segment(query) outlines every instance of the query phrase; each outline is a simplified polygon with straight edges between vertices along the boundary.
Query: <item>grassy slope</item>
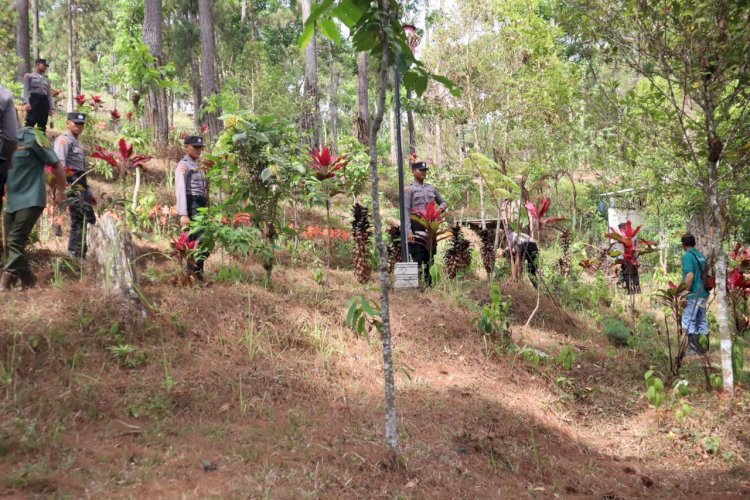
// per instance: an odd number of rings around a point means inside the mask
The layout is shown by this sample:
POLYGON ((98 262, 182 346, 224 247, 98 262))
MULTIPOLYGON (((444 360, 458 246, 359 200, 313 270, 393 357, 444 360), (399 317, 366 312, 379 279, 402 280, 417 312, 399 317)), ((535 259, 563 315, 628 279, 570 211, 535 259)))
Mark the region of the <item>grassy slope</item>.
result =
MULTIPOLYGON (((174 264, 156 252, 167 252, 165 244, 140 241, 138 266, 144 293, 155 309, 144 321, 101 295, 93 282, 69 275, 60 286, 2 296, 0 308, 0 371, 4 393, 0 402, 0 492, 18 496, 123 497, 440 497, 499 498, 518 493, 538 497, 579 495, 606 498, 718 495, 732 498, 750 494, 750 435, 747 424, 750 399, 741 389, 734 402, 700 391, 688 398, 694 413, 684 421, 678 421, 671 401, 659 410, 649 408, 643 397, 642 373, 650 366, 649 352, 610 348, 588 319, 561 310, 545 297, 531 327, 522 328, 537 299, 529 287, 507 284, 503 291, 512 297, 514 342, 555 354, 571 343, 579 354, 570 372, 551 361, 534 364, 521 355, 491 354, 471 325, 480 304, 490 299, 486 284, 477 278, 424 293, 395 293, 393 306, 399 413, 405 471, 383 470, 383 398, 380 349, 377 338, 357 339, 343 327, 346 301, 361 288, 346 270, 333 271, 330 290, 324 293, 311 277, 314 264, 283 258, 272 291, 262 287, 262 269, 254 262, 235 262, 216 254, 208 263, 209 274, 215 278, 222 264, 237 266, 231 281, 196 290, 171 286, 174 264), (202 461, 210 461, 217 470, 203 471, 202 461)), ((51 276, 50 266, 64 242, 58 241, 34 254, 42 275, 51 276)), ((164 172, 151 171, 150 180, 162 185, 164 172)), ((169 193, 158 192, 158 199, 169 202, 169 193)), ((702 383, 698 371, 691 381, 702 383)))

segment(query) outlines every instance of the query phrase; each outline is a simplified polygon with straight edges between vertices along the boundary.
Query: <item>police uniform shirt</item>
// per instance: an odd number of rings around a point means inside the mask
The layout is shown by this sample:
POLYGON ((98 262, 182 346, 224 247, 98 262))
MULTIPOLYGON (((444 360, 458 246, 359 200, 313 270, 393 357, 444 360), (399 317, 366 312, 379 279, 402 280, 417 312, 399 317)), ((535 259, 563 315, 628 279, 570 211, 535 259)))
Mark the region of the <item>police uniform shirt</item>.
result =
POLYGON ((23 99, 26 104, 30 104, 30 95, 33 94, 45 95, 48 97, 50 109, 54 109, 55 105, 52 89, 49 79, 44 75, 35 71, 24 76, 24 88, 23 99))
POLYGON ((17 135, 18 144, 14 158, 14 168, 9 172, 7 212, 12 213, 26 208, 46 206, 46 185, 44 168, 45 164, 56 165, 58 158, 54 151, 41 145, 34 130, 30 127, 25 127, 18 130, 17 135))
POLYGON ((54 146, 54 150, 64 167, 69 167, 77 173, 83 173, 86 169, 86 159, 83 148, 70 131, 60 136, 55 140, 54 146))
POLYGON ((17 119, 13 95, 4 86, 0 85, 0 145, 2 145, 2 149, 0 149, 0 155, 6 159, 6 164, 0 167, 0 174, 4 174, 9 168, 17 139, 17 119))
POLYGON ((405 188, 405 206, 406 218, 405 224, 407 234, 412 231, 410 216, 413 209, 425 209, 428 204, 435 201, 441 209, 446 210, 447 204, 434 186, 426 183, 420 184, 415 181, 409 186, 405 188))
POLYGON ((204 172, 193 158, 186 154, 183 159, 176 165, 175 176, 176 206, 178 215, 183 216, 188 216, 188 207, 187 200, 188 196, 198 196, 207 197, 207 180, 204 172))

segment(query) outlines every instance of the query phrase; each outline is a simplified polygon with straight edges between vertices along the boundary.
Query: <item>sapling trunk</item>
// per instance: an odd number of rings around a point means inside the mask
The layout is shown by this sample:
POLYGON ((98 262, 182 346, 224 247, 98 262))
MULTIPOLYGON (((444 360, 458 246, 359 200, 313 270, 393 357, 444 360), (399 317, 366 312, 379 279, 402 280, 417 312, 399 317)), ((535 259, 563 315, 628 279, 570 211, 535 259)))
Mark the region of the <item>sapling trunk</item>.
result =
MULTIPOLYGON (((379 258, 379 263, 382 327, 380 332, 383 350, 385 399, 386 405, 385 432, 390 464, 395 467, 398 463, 399 447, 395 393, 394 369, 389 304, 389 275, 388 252, 383 236, 383 229, 379 201, 380 196, 379 186, 377 138, 383 119, 385 108, 385 98, 388 81, 388 70, 391 64, 387 33, 381 32, 381 39, 382 53, 375 115, 370 126, 370 159, 371 191, 373 210, 374 235, 379 258)), ((382 10, 389 11, 387 2, 380 0, 379 3, 382 10)))
POLYGON ((135 167, 135 181, 132 199, 131 209, 135 218, 136 211, 138 207, 138 201, 139 193, 142 181, 142 167, 135 167))

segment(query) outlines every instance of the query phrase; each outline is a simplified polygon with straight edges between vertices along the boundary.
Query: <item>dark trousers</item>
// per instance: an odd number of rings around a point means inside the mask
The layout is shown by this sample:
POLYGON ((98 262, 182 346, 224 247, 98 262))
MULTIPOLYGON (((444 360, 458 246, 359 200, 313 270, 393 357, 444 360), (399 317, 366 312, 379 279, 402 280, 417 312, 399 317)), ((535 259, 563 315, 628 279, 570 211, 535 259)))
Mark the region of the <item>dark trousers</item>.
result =
MULTIPOLYGON (((187 203, 188 215, 192 222, 199 213, 198 208, 204 208, 208 206, 208 202, 207 197, 187 195, 187 203)), ((202 248, 201 248, 199 243, 199 252, 197 252, 194 266, 189 267, 189 271, 196 273, 199 277, 203 276, 205 260, 209 257, 209 252, 202 248)), ((189 241, 201 241, 202 231, 190 232, 189 237, 189 241)))
POLYGON ((526 261, 527 270, 530 281, 535 288, 537 287, 537 274, 539 250, 537 243, 533 241, 530 241, 521 245, 518 251, 520 251, 522 259, 526 261))
POLYGON ((8 254, 8 258, 4 270, 18 276, 27 276, 31 274, 31 271, 25 251, 33 228, 43 212, 43 207, 30 207, 11 213, 6 213, 5 218, 5 225, 7 233, 8 254))
POLYGON ((84 230, 87 224, 95 224, 96 218, 92 204, 92 197, 87 188, 85 191, 76 191, 68 197, 69 210, 71 221, 71 225, 68 244, 68 255, 78 258, 84 259, 86 254, 86 243, 84 237, 84 230))
MULTIPOLYGON (((409 243, 408 246, 409 255, 411 256, 412 261, 418 264, 421 277, 426 286, 432 286, 432 278, 430 272, 430 270, 434 262, 434 256, 437 250, 437 246, 435 243, 432 250, 432 258, 430 257, 430 253, 427 247, 417 238, 415 243, 409 243)), ((412 232, 424 231, 424 227, 419 223, 412 221, 412 232)))
POLYGON ((621 276, 619 281, 623 284, 628 291, 628 294, 636 294, 641 292, 638 268, 623 262, 621 269, 621 276))
POLYGON ((50 109, 48 97, 47 95, 39 94, 30 94, 29 99, 29 103, 31 106, 31 110, 27 113, 26 122, 26 127, 38 127, 44 131, 46 131, 50 109))

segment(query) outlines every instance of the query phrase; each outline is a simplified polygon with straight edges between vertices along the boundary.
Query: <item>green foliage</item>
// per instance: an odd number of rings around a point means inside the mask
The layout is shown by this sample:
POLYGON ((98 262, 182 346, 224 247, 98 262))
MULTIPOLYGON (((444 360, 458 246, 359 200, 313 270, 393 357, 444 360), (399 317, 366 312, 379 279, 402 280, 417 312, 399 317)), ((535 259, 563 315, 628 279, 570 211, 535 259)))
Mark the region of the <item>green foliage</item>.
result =
POLYGON ((474 321, 475 326, 478 330, 485 338, 498 339, 504 341, 509 341, 511 332, 510 313, 510 307, 511 303, 509 298, 504 298, 501 293, 499 284, 496 283, 492 285, 491 294, 491 302, 482 308, 479 315, 474 321))
POLYGON ((372 304, 363 296, 359 295, 354 297, 348 301, 347 306, 348 311, 345 323, 350 328, 359 336, 369 337, 369 327, 374 327, 379 333, 382 328, 382 319, 380 307, 376 304, 372 304))
POLYGON ((229 251, 244 254, 253 253, 262 256, 268 279, 271 275, 277 238, 280 232, 281 203, 292 195, 305 173, 301 149, 296 132, 296 127, 291 123, 271 117, 256 117, 246 113, 222 117, 227 127, 217 139, 217 143, 209 158, 214 163, 207 174, 214 188, 222 191, 227 196, 201 214, 195 224, 196 228, 206 231, 205 238, 209 248, 218 242, 229 251), (248 212, 252 218, 252 226, 231 227, 226 223, 236 212, 248 212))
POLYGON ((625 324, 622 320, 614 318, 608 318, 604 320, 604 334, 613 345, 621 347, 625 347, 630 344, 632 337, 632 329, 625 324))
POLYGON ((557 363, 561 365, 566 370, 571 370, 576 361, 577 357, 577 352, 575 348, 570 345, 566 345, 560 352, 557 357, 557 363))
POLYGON ((680 379, 675 383, 674 388, 674 392, 681 397, 685 397, 689 395, 690 392, 688 380, 680 379))
POLYGON ((679 423, 683 425, 687 422, 688 418, 693 414, 693 407, 686 402, 682 402, 678 408, 675 412, 675 416, 679 423))
POLYGON ((651 405, 657 408, 661 406, 665 398, 664 383, 662 379, 656 376, 653 370, 648 370, 644 375, 645 383, 646 381, 647 391, 646 395, 651 405))

